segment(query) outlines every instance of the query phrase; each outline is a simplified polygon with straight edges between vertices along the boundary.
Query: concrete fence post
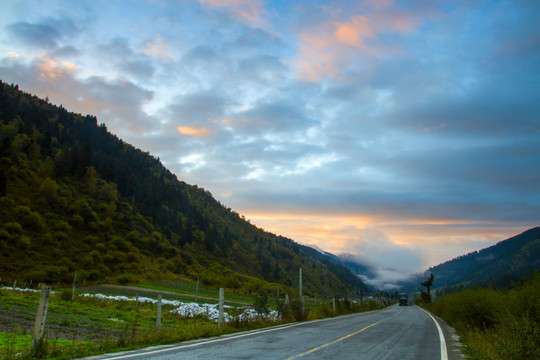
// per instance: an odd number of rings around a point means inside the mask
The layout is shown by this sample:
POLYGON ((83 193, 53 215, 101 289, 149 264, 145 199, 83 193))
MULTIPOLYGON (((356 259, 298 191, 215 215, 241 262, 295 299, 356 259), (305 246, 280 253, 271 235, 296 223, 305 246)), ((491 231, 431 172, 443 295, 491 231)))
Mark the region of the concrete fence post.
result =
POLYGON ((156 323, 156 330, 159 331, 161 330, 161 317, 162 299, 162 294, 158 294, 157 306, 156 323))
POLYGON ((336 304, 335 297, 332 298, 333 313, 335 316, 336 312, 336 304))
POLYGON ((219 327, 221 327, 223 322, 224 295, 224 288, 220 288, 219 291, 219 312, 218 321, 219 327))
POLYGON ((37 313, 36 315, 32 341, 32 349, 39 345, 42 340, 44 332, 46 321, 47 312, 48 306, 51 290, 52 289, 44 284, 42 284, 40 300, 39 300, 37 313))

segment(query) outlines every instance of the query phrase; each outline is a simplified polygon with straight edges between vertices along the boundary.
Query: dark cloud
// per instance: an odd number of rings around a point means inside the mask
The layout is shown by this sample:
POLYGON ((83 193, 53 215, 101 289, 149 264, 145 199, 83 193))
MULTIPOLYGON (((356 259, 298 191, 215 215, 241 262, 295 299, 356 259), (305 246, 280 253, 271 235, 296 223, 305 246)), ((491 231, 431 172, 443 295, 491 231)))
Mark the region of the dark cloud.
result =
POLYGON ((53 27, 47 24, 33 24, 26 22, 18 22, 7 26, 7 30, 14 36, 30 46, 49 48, 55 48, 58 41, 61 37, 60 33, 53 27))
POLYGON ((71 20, 67 19, 61 19, 47 18, 40 22, 34 23, 23 21, 16 22, 6 26, 7 31, 18 40, 27 45, 33 47, 48 49, 50 50, 55 49, 59 46, 64 38, 72 36, 77 29, 71 20))

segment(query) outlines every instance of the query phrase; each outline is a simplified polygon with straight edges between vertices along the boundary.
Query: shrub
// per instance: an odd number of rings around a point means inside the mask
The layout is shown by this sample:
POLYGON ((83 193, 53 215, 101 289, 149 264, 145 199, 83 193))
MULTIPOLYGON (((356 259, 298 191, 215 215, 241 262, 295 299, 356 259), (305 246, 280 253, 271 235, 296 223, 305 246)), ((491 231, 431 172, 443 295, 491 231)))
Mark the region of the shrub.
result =
POLYGON ((267 304, 268 300, 268 292, 264 289, 259 289, 259 290, 255 295, 253 298, 254 302, 254 308, 258 313, 263 314, 268 314, 270 310, 270 309, 267 304))
POLYGON ((540 296, 540 274, 534 272, 528 279, 511 290, 499 291, 491 289, 481 289, 467 290, 443 296, 432 305, 430 309, 435 313, 456 327, 468 349, 471 358, 478 359, 540 359, 540 308, 538 300, 540 296))
POLYGON ((131 274, 120 274, 119 276, 118 274, 117 280, 119 284, 126 285, 126 284, 134 282, 135 279, 133 275, 131 274))
POLYGON ((302 302, 300 298, 294 298, 290 299, 290 308, 294 317, 296 321, 303 321, 307 319, 308 315, 308 309, 307 311, 303 302, 302 302))
POLYGON ((72 299, 72 289, 62 289, 60 293, 60 299, 64 301, 71 301, 72 299))
POLYGON ((504 306, 499 295, 496 291, 489 289, 469 289, 457 294, 452 294, 444 296, 435 303, 432 308, 435 313, 453 323, 461 323, 468 327, 474 327, 482 329, 491 328, 497 324, 504 306))

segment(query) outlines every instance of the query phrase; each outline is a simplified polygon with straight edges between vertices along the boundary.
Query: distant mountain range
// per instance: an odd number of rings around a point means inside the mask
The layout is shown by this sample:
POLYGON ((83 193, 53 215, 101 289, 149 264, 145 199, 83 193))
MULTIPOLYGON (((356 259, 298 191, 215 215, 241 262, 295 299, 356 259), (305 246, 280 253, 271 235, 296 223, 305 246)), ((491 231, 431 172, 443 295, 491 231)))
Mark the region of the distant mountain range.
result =
MULTIPOLYGON (((540 271, 540 227, 536 227, 482 250, 469 253, 428 269, 426 273, 432 272, 435 276, 433 289, 441 293, 453 291, 458 288, 478 285, 483 286, 487 285, 499 287, 507 287, 534 271, 540 271)), ((420 288, 419 284, 423 279, 423 275, 418 275, 408 282, 403 284, 403 287, 412 290, 420 288)))
POLYGON ((304 294, 315 296, 347 296, 353 291, 368 291, 367 286, 344 265, 333 261, 316 250, 299 244, 290 239, 267 232, 251 224, 242 216, 218 202, 208 191, 180 180, 162 165, 159 159, 126 143, 111 133, 93 116, 76 114, 19 90, 17 86, 0 82, 0 278, 4 281, 70 283, 76 270, 81 281, 131 283, 148 280, 187 277, 200 280, 208 286, 223 287, 245 293, 252 293, 261 289, 291 291, 298 283, 298 270, 302 266, 304 294))

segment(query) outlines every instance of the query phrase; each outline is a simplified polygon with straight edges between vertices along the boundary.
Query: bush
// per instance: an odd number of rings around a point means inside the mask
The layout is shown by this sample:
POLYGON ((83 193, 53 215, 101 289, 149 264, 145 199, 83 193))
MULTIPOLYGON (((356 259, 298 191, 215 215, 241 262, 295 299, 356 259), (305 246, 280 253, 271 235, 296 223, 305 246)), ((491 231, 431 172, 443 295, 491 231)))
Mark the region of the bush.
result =
POLYGON ((307 319, 308 315, 308 309, 307 311, 303 302, 302 302, 300 298, 294 298, 290 299, 290 308, 294 317, 296 321, 303 321, 307 319))
POLYGON ((46 279, 41 280, 43 281, 48 282, 53 282, 66 281, 69 277, 69 269, 65 266, 61 266, 49 265, 51 266, 47 266, 43 267, 42 271, 46 274, 46 279))
POLYGON ((133 283, 135 280, 134 276, 131 274, 120 274, 122 275, 118 275, 117 280, 119 284, 124 285, 128 284, 129 283, 133 283))
POLYGON ((494 290, 488 289, 469 289, 457 294, 452 294, 444 296, 433 305, 432 310, 437 314, 453 324, 462 322, 466 327, 474 327, 482 329, 491 328, 499 321, 504 305, 499 294, 494 290))
POLYGON ((60 299, 64 301, 71 301, 72 299, 72 289, 62 289, 60 293, 60 299))
POLYGON ((505 317, 500 326, 493 334, 495 349, 506 359, 540 359, 540 328, 538 322, 528 316, 522 316, 518 317, 510 315, 505 317))
POLYGON ((491 289, 471 289, 443 296, 430 307, 433 312, 456 327, 469 351, 471 358, 478 359, 540 359, 540 308, 538 300, 540 296, 540 274, 534 272, 527 280, 508 291, 498 291, 491 289))
POLYGON ((264 289, 260 289, 253 298, 254 302, 254 308, 258 313, 263 314, 268 314, 270 310, 271 309, 267 306, 268 298, 268 292, 264 289))

